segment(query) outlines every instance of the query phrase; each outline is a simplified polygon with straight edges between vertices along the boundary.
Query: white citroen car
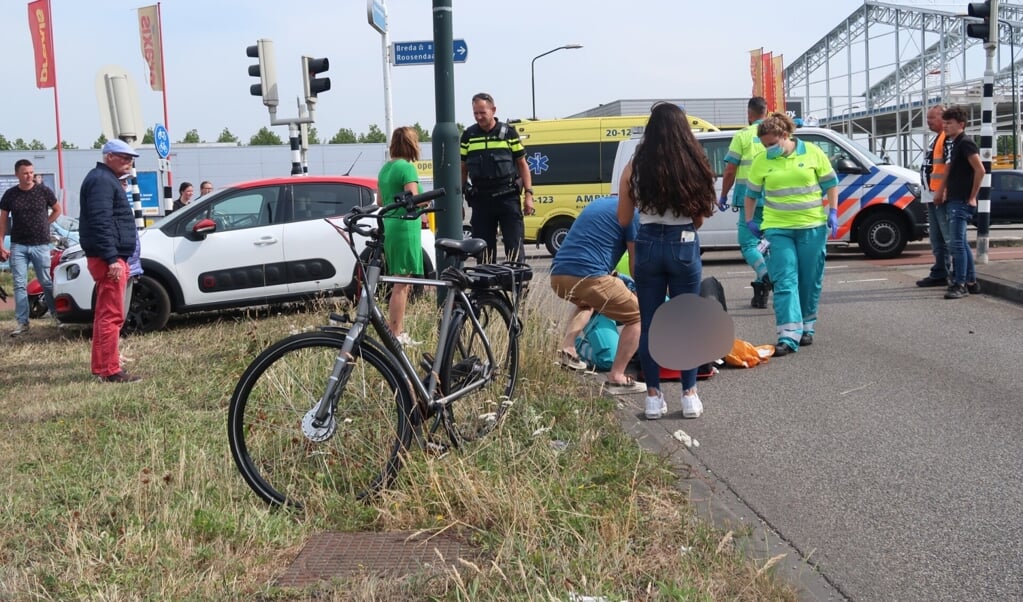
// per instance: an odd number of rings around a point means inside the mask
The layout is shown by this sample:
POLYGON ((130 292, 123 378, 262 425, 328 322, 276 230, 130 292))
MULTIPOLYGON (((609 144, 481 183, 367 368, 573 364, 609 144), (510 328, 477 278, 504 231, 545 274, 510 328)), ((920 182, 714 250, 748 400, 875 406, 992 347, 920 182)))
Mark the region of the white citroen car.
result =
MULTIPOLYGON (((354 294, 356 259, 337 231, 322 218, 343 215, 356 206, 376 205, 376 181, 371 178, 343 176, 309 176, 263 179, 241 183, 201 198, 140 232, 143 274, 135 285, 124 329, 130 332, 148 332, 164 328, 171 314, 242 307, 308 299, 326 294, 354 294)), ((53 280, 58 319, 66 323, 91 323, 95 289, 80 246, 67 249, 55 271, 53 280)), ((424 268, 429 277, 435 274, 434 235, 429 229, 423 229, 424 268)), ((356 237, 356 247, 361 254, 366 242, 356 237)))

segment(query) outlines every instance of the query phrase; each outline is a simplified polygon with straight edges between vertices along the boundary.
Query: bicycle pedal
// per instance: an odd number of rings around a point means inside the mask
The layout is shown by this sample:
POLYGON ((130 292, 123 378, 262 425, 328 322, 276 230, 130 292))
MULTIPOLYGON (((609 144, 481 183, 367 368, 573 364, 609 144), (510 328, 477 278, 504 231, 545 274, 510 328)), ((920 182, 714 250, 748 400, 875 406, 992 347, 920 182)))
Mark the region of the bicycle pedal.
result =
POLYGON ((348 314, 342 314, 331 312, 328 317, 330 321, 344 324, 345 323, 350 323, 352 320, 348 314))

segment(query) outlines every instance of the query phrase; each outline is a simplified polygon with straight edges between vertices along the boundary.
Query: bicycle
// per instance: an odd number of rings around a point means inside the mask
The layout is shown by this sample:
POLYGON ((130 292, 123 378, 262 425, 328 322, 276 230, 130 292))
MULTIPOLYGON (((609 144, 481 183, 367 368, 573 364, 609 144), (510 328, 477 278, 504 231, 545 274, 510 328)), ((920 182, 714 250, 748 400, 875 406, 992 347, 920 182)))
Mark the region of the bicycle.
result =
MULTIPOLYGON (((417 219, 430 210, 419 205, 446 194, 443 188, 419 195, 406 194, 376 211, 372 208, 356 208, 342 218, 342 226, 327 218, 354 252, 353 232, 367 238, 365 262, 359 262, 360 291, 355 318, 331 312, 331 324, 285 338, 268 347, 248 366, 237 383, 229 404, 228 435, 233 458, 246 483, 268 504, 300 508, 311 499, 323 499, 330 491, 363 499, 392 484, 401 468, 403 455, 412 447, 413 439, 434 452, 449 448, 436 440, 443 434, 454 449, 491 431, 498 425, 511 403, 518 376, 519 301, 533 273, 527 264, 513 263, 446 268, 436 280, 381 275, 383 263, 383 216, 405 212, 405 219, 417 219), (382 283, 407 283, 434 287, 444 292, 436 353, 423 353, 419 371, 389 329, 375 298, 382 283), (378 337, 368 336, 370 326, 378 337)), ((461 263, 470 258, 480 258, 486 247, 484 240, 437 239, 436 248, 461 263)))

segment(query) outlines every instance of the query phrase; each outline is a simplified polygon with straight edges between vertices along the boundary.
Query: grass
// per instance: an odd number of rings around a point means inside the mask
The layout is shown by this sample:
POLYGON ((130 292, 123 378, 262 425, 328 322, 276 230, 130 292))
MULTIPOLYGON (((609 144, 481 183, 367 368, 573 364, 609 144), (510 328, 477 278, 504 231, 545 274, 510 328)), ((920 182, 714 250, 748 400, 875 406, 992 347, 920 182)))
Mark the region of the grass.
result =
MULTIPOLYGON (((322 500, 323 512, 305 515, 266 508, 244 484, 231 459, 226 437, 226 408, 233 385, 251 358, 277 338, 324 323, 327 309, 321 305, 307 312, 247 314, 243 312, 176 322, 166 331, 122 340, 122 353, 133 359, 128 368, 147 377, 138 385, 104 385, 90 379, 88 333, 37 322, 27 336, 1 341, 4 357, 0 380, 0 600, 568 600, 573 593, 616 600, 796 600, 795 592, 775 576, 770 564, 751 562, 728 535, 700 521, 679 486, 677 471, 664 459, 643 451, 620 427, 616 402, 552 364, 565 305, 542 288, 540 280, 526 303, 520 391, 501 429, 463 451, 436 457, 414 452, 394 487, 365 505, 342 499, 322 500), (391 578, 370 575, 324 583, 310 589, 285 589, 274 585, 312 534, 326 530, 364 531, 417 530, 455 534, 482 549, 484 561, 455 563, 459 570, 391 578)), ((430 341, 436 309, 427 301, 411 306, 407 326, 415 338, 430 341)), ((14 327, 12 311, 0 313, 0 333, 14 327)))

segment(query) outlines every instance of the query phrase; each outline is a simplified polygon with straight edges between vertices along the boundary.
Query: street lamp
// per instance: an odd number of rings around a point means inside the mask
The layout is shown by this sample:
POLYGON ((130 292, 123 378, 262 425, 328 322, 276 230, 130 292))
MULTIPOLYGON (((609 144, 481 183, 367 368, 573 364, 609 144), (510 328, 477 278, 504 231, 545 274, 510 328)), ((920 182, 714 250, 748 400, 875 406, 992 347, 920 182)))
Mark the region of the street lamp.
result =
POLYGON ((535 63, 537 59, 557 51, 565 49, 579 49, 583 47, 581 44, 566 44, 545 52, 533 58, 531 64, 531 80, 532 102, 532 119, 536 121, 535 94, 535 63))

